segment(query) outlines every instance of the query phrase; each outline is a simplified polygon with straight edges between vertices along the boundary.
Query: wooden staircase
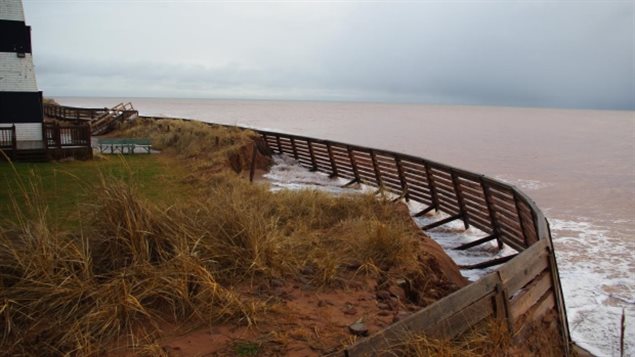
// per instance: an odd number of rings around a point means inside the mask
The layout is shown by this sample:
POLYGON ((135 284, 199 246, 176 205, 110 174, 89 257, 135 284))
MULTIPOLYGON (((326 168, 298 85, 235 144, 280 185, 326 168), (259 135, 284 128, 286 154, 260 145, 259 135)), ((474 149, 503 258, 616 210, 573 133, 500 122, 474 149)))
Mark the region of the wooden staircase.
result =
POLYGON ((133 119, 138 116, 138 111, 134 109, 133 104, 129 102, 127 103, 120 103, 107 111, 106 113, 96 118, 90 122, 91 128, 91 132, 93 136, 103 135, 115 129, 116 125, 127 120, 133 119))

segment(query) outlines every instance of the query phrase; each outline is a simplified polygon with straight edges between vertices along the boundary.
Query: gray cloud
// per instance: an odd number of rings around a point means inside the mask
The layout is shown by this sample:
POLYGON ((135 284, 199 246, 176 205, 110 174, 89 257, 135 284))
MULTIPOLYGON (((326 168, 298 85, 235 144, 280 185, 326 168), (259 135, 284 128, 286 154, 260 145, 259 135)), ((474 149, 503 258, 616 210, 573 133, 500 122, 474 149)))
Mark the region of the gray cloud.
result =
POLYGON ((39 86, 50 95, 213 97, 406 101, 431 103, 569 107, 608 109, 635 109, 634 6, 632 2, 482 2, 474 4, 462 2, 389 3, 304 3, 300 4, 167 2, 51 2, 25 1, 26 20, 33 28, 34 53, 39 86))

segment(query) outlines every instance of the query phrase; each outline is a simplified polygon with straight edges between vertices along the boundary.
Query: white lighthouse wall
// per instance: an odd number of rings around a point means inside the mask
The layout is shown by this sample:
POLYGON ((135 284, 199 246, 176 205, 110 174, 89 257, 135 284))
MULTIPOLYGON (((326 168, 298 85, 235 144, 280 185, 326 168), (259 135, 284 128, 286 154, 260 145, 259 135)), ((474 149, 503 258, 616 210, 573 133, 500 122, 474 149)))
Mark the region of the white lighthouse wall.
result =
MULTIPOLYGON (((42 131, 42 123, 16 123, 16 141, 38 141, 43 139, 42 131)), ((11 127, 13 124, 0 123, 0 127, 11 127)))
POLYGON ((24 58, 18 57, 16 53, 0 52, 0 91, 38 92, 34 68, 31 53, 26 53, 24 58))
POLYGON ((0 0, 0 20, 25 21, 23 8, 21 0, 0 0))

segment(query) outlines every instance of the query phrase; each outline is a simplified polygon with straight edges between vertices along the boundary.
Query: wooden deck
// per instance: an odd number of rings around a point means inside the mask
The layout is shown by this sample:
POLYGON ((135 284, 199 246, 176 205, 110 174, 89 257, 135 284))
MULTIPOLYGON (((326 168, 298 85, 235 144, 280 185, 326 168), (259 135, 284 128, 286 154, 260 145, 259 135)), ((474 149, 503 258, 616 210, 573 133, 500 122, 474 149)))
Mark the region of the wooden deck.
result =
POLYGON ((93 151, 91 145, 90 127, 86 125, 76 125, 62 126, 54 124, 43 124, 43 140, 36 140, 22 141, 17 139, 15 126, 4 128, 0 128, 0 149, 5 154, 0 156, 2 160, 33 162, 41 162, 71 158, 82 160, 92 159, 93 151))

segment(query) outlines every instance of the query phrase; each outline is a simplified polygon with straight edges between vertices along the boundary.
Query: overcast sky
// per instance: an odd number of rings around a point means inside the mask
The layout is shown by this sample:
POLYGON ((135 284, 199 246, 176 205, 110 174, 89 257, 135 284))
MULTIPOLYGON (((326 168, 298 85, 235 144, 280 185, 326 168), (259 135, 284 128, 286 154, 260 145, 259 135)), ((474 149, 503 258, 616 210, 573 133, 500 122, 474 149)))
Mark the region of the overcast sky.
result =
POLYGON ((635 109, 635 6, 633 1, 468 1, 374 2, 313 2, 91 1, 24 0, 26 21, 32 28, 33 51, 39 88, 48 96, 112 96, 342 100, 588 108, 609 109, 635 109))

